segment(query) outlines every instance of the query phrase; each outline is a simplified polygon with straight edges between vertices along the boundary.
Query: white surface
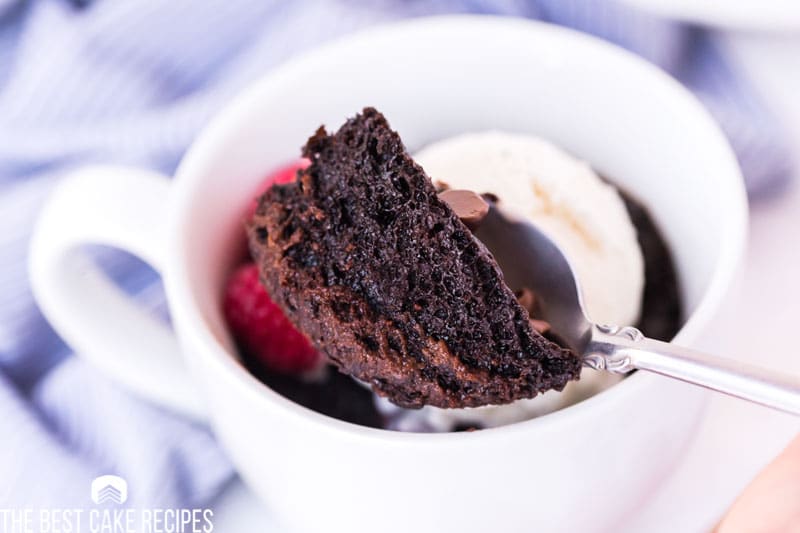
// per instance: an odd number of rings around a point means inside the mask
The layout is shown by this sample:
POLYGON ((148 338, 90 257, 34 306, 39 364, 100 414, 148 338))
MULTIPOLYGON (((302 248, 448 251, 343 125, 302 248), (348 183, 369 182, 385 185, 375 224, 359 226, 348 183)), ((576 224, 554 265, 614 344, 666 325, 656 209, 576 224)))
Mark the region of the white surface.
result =
MULTIPOLYGON (((755 473, 772 459, 800 429, 800 421, 789 416, 716 395, 710 403, 705 421, 683 462, 668 481, 648 495, 640 513, 619 526, 618 531, 681 532, 706 531, 755 473)), ((800 186, 796 185, 788 194, 754 204, 752 211, 751 235, 743 283, 744 305, 721 316, 715 325, 716 335, 727 338, 730 353, 741 357, 758 352, 762 363, 800 373, 800 354, 796 342, 797 320, 800 315, 800 248, 795 242, 800 225, 800 186)), ((796 61, 800 48, 800 39, 741 36, 729 39, 729 44, 787 123, 794 140, 795 152, 800 154, 800 102, 795 96, 800 93, 800 74, 796 61)), ((278 529, 267 510, 241 482, 235 482, 217 503, 215 524, 219 530, 234 533, 253 533, 287 531, 278 529)))
POLYGON ((800 2, 795 0, 623 0, 632 5, 668 17, 683 21, 724 28, 782 32, 800 30, 800 2))

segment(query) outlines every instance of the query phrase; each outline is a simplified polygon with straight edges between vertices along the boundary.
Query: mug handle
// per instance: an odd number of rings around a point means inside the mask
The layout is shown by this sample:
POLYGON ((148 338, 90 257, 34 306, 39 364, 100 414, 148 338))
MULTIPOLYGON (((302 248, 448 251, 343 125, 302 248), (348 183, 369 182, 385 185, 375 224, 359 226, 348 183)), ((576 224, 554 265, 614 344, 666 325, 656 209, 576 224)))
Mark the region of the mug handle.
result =
POLYGON ((62 179, 48 200, 37 222, 32 239, 29 260, 29 275, 34 296, 47 320, 75 351, 113 379, 135 392, 155 402, 196 419, 204 419, 202 402, 184 364, 176 337, 169 327, 144 311, 103 274, 81 247, 92 244, 112 246, 136 255, 162 274, 167 251, 165 230, 172 188, 168 178, 157 173, 129 168, 96 166, 84 168, 62 179))

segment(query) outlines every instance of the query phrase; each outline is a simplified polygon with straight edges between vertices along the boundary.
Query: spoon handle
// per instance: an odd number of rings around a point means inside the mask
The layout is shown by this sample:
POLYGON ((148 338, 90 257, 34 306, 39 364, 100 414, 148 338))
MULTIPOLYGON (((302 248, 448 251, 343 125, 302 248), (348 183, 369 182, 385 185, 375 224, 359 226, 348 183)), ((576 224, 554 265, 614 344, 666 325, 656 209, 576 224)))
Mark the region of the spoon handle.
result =
POLYGON ((635 328, 629 327, 595 326, 585 355, 585 364, 592 368, 624 374, 636 369, 657 373, 796 415, 800 415, 800 377, 795 376, 728 359, 707 354, 668 343, 646 338, 635 328))

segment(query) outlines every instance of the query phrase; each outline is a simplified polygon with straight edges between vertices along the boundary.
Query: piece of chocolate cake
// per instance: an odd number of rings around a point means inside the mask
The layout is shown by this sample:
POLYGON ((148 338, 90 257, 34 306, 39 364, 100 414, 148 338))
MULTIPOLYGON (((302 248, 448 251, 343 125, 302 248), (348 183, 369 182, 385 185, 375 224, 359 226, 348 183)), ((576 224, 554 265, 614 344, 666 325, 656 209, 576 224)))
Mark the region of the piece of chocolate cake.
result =
POLYGON ((294 183, 275 186, 262 196, 248 231, 251 251, 259 267, 262 281, 286 314, 340 370, 370 384, 378 393, 403 406, 473 407, 490 404, 504 404, 552 389, 561 390, 568 381, 579 378, 582 363, 579 357, 543 337, 532 328, 528 314, 507 286, 493 257, 438 194, 425 172, 410 158, 401 141, 379 112, 369 107, 331 136, 321 127, 303 149, 311 164, 294 183))

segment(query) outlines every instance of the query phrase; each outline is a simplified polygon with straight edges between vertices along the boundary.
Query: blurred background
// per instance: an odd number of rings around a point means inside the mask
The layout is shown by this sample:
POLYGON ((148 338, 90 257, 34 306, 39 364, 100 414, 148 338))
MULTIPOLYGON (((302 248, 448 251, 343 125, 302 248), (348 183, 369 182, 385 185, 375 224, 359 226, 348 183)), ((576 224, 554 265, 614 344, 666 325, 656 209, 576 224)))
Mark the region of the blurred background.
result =
MULTIPOLYGON (((299 52, 361 28, 405 18, 450 13, 470 13, 524 17, 571 27, 621 45, 663 68, 693 91, 721 124, 740 160, 751 201, 751 236, 742 284, 745 306, 725 312, 714 327, 734 358, 758 351, 764 364, 800 373, 800 360, 792 357, 792 333, 800 316, 800 248, 796 244, 800 221, 800 192, 797 188, 800 129, 800 2, 789 0, 325 0, 204 1, 174 0, 0 0, 0 399, 0 509, 23 506, 80 507, 86 503, 86 487, 95 476, 115 471, 137 487, 134 504, 153 507, 212 507, 218 531, 243 532, 273 530, 268 511, 241 484, 208 430, 127 394, 75 357, 45 322, 33 303, 26 276, 27 245, 35 217, 51 189, 68 170, 89 163, 129 164, 171 173, 191 140, 216 111, 248 83, 299 52)), ((714 522, 746 483, 800 428, 792 417, 716 396, 684 462, 666 484, 643 496, 642 510, 621 531, 697 531, 714 522)), ((132 258, 101 250, 98 258, 119 283, 154 311, 164 313, 163 296, 155 274, 132 258)))

